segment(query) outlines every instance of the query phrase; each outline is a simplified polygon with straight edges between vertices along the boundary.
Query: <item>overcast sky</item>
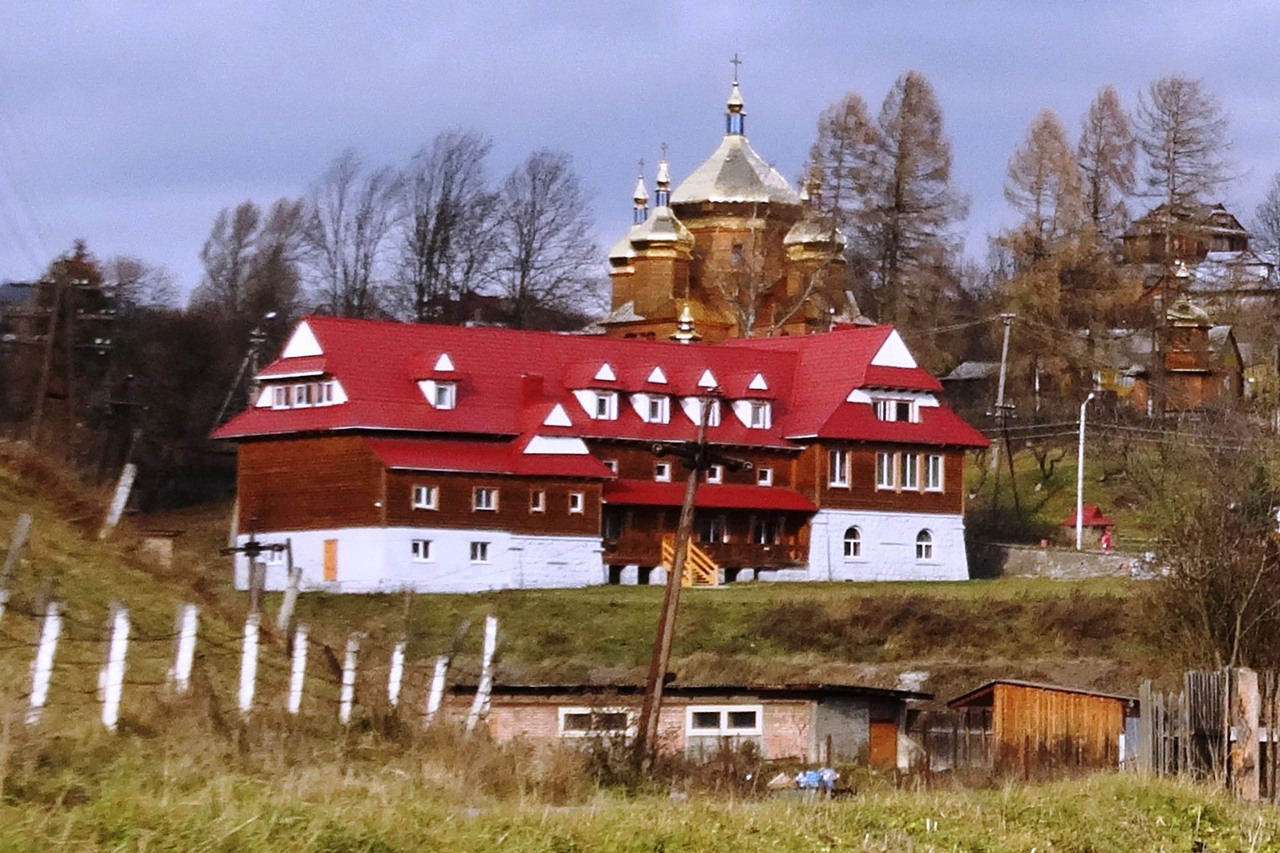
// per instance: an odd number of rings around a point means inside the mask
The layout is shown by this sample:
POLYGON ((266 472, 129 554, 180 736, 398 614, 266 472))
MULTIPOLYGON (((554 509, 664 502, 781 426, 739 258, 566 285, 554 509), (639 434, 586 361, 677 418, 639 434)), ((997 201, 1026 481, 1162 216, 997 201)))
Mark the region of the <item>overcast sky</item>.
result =
POLYGON ((1238 178, 1222 195, 1247 221, 1280 164, 1280 2, 1233 2, 904 2, 521 2, 510 0, 475 2, 145 2, 141 0, 46 0, 7 4, 0 60, 0 280, 32 278, 79 236, 102 258, 124 253, 170 268, 187 291, 200 280, 199 250, 218 211, 248 198, 265 205, 282 196, 302 196, 340 150, 354 146, 372 163, 399 166, 443 128, 462 125, 493 137, 492 173, 498 177, 538 147, 564 149, 592 192, 601 254, 627 228, 638 159, 654 164, 665 141, 676 183, 717 147, 735 51, 741 55, 748 137, 758 152, 794 181, 813 137, 817 114, 849 90, 860 91, 875 113, 894 79, 910 67, 926 73, 938 92, 954 147, 955 181, 973 200, 966 228, 969 255, 982 257, 987 234, 1013 219, 1001 195, 1007 160, 1039 108, 1054 108, 1073 132, 1100 85, 1113 83, 1131 109, 1142 86, 1173 72, 1203 79, 1228 110, 1238 178))

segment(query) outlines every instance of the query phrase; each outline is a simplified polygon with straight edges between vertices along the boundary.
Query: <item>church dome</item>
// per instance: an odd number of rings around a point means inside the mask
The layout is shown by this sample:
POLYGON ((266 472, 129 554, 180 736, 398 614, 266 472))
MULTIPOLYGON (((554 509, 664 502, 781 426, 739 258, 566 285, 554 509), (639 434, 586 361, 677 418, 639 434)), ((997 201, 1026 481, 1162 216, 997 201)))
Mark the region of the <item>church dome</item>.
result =
POLYGON ((785 178, 754 151, 744 135, 726 135, 714 153, 688 176, 673 192, 671 198, 672 204, 708 202, 764 202, 792 205, 800 205, 800 197, 785 178))

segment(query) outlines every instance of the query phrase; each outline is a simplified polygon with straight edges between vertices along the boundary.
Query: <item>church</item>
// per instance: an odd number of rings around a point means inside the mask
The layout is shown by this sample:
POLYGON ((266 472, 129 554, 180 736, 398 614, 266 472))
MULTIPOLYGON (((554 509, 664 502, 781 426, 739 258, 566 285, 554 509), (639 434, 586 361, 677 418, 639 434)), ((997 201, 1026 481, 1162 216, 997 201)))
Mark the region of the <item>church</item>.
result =
MULTIPOLYGON (((636 189, 634 223, 608 255, 613 291, 610 312, 579 335, 310 317, 300 321, 278 359, 261 371, 251 405, 213 433, 238 445, 238 542, 289 543, 290 552, 267 552, 266 587, 284 587, 286 553, 301 573, 302 588, 345 592, 450 592, 664 582, 673 558, 675 530, 689 472, 660 448, 694 440, 703 427, 709 445, 741 465, 716 465, 700 474, 684 583, 713 585, 747 581, 959 580, 968 578, 963 522, 965 453, 988 442, 939 400, 940 382, 919 366, 894 328, 867 322, 843 289, 843 236, 823 222, 812 189, 800 193, 752 149, 746 138, 744 101, 735 80, 727 106, 725 135, 712 155, 673 189, 665 159, 658 167, 652 201, 642 178, 636 189)), ((250 565, 237 556, 237 585, 247 586, 250 565)))

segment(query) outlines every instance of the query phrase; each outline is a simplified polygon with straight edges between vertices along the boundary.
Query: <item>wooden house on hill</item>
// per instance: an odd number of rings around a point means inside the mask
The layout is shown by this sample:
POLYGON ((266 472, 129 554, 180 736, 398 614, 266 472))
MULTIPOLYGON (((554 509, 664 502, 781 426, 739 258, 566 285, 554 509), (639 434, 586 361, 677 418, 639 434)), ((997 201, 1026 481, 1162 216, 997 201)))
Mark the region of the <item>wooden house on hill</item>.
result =
MULTIPOLYGON (((711 469, 697 491, 696 544, 712 581, 751 578, 843 580, 968 578, 963 527, 965 451, 988 444, 985 438, 938 401, 939 382, 918 366, 892 327, 854 327, 817 335, 731 341, 713 346, 486 328, 430 326, 313 317, 300 322, 279 359, 259 373, 260 390, 252 405, 214 433, 238 444, 239 535, 279 542, 289 538, 306 587, 346 591, 394 590, 447 591, 655 582, 663 578, 664 546, 674 535, 686 472, 674 459, 654 456, 654 443, 691 440, 706 406, 709 442, 752 464, 750 470, 711 469)), ((268 566, 268 587, 284 584, 283 563, 268 566)), ((248 566, 241 558, 238 579, 247 583, 248 566)))

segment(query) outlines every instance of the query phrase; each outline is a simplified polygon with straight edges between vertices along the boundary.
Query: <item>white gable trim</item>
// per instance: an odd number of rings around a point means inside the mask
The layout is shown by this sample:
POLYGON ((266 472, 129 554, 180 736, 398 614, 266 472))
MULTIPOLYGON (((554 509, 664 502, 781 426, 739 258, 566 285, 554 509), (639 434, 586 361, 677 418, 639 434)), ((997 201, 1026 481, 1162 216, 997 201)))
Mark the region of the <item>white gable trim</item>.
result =
POLYGON ((752 390, 769 390, 769 386, 761 373, 757 373, 747 387, 752 390))
POLYGON ((593 378, 596 380, 605 381, 616 381, 616 374, 609 363, 603 362, 593 378))
POLYGON ((566 411, 561 404, 556 403, 543 421, 543 426, 570 427, 573 425, 571 420, 566 411))
POLYGON ((666 384, 668 381, 667 376, 660 366, 655 366, 648 376, 647 381, 652 383, 661 384, 666 384))
POLYGON ((309 325, 306 321, 301 321, 281 353, 281 358, 290 358, 314 356, 319 356, 324 354, 320 345, 309 325))
POLYGON ((880 348, 871 360, 870 364, 875 366, 886 367, 915 369, 919 366, 910 353, 902 339, 896 330, 892 330, 880 348))
POLYGON ((698 387, 711 388, 715 388, 719 384, 712 373, 709 369, 705 369, 698 381, 698 387))
POLYGON ((448 353, 441 353, 435 363, 433 370, 437 372, 450 372, 456 369, 454 364, 448 353))
POLYGON ((583 441, 576 437, 553 437, 534 435, 526 446, 523 452, 526 455, 589 455, 589 450, 583 441))

